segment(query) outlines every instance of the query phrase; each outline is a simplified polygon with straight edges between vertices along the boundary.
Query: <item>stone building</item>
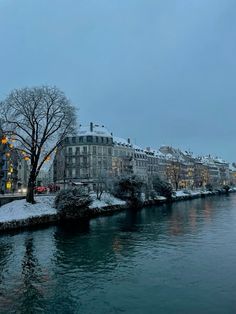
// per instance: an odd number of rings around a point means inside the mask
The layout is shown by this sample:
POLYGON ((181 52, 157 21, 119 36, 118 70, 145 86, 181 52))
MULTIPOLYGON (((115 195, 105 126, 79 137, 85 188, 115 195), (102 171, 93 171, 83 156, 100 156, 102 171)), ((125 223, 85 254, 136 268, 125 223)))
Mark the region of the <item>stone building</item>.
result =
POLYGON ((149 180, 148 179, 148 157, 144 149, 136 145, 132 146, 134 147, 134 173, 145 181, 149 180))
POLYGON ((17 189, 20 190, 25 189, 27 188, 29 173, 29 166, 27 162, 27 161, 22 158, 18 158, 17 165, 17 189))
POLYGON ((59 148, 54 159, 53 169, 54 167, 54 182, 62 186, 66 187, 70 185, 74 185, 81 184, 89 186, 91 188, 102 178, 109 177, 112 173, 112 157, 113 139, 111 134, 105 127, 90 123, 90 126, 83 127, 79 126, 78 136, 70 136, 66 137, 63 143, 59 148))
POLYGON ((134 165, 135 161, 134 158, 135 150, 129 139, 127 140, 117 137, 113 137, 113 141, 112 160, 112 172, 114 176, 122 176, 134 174, 134 165))

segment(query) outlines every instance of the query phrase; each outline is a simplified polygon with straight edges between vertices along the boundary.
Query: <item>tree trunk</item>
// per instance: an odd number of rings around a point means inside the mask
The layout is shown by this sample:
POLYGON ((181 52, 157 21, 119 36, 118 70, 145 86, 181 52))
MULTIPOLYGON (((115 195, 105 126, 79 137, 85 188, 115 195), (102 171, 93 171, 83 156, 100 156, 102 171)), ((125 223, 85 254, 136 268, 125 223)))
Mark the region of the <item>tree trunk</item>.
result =
POLYGON ((34 190, 36 178, 34 174, 31 173, 29 179, 28 184, 26 197, 26 201, 32 204, 36 203, 35 202, 34 197, 34 190))
POLYGON ((175 184, 176 192, 178 189, 178 182, 176 180, 175 184))

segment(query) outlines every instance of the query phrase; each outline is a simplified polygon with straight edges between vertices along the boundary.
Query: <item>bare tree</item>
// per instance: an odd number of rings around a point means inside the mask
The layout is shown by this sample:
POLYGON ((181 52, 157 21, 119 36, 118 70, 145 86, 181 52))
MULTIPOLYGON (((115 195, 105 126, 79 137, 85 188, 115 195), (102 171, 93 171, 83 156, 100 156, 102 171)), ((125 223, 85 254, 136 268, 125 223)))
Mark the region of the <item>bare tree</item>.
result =
POLYGON ((178 190, 180 181, 181 181, 181 164, 179 160, 177 159, 175 160, 171 160, 167 166, 166 167, 166 176, 169 182, 171 182, 173 186, 174 184, 175 190, 178 190))
POLYGON ((101 199, 103 193, 108 191, 110 186, 112 185, 112 177, 107 170, 103 169, 104 170, 100 170, 96 180, 96 196, 98 200, 102 200, 101 199))
POLYGON ((16 141, 16 147, 20 152, 25 160, 29 160, 30 164, 30 170, 28 182, 27 196, 26 197, 27 202, 34 203, 34 189, 37 176, 45 161, 49 160, 51 155, 67 135, 73 132, 76 121, 75 109, 63 93, 55 87, 41 86, 43 87, 25 88, 12 91, 9 95, 1 104, 1 115, 4 122, 4 131, 8 136, 16 141))

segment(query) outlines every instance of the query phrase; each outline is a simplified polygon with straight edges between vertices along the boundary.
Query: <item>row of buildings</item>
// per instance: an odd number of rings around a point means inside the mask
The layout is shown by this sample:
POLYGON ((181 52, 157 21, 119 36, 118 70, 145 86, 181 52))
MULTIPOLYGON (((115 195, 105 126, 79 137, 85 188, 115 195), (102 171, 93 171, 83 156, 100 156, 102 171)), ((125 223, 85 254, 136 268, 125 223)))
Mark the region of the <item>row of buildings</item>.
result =
POLYGON ((236 183, 236 169, 227 162, 219 158, 209 156, 195 156, 193 153, 179 150, 169 146, 163 146, 158 149, 142 148, 132 143, 130 139, 126 140, 115 136, 104 127, 93 123, 88 126, 80 126, 77 136, 68 136, 58 149, 49 172, 54 183, 65 187, 71 184, 75 185, 80 184, 87 185, 93 188, 96 184, 102 180, 134 174, 142 177, 144 181, 149 182, 153 176, 157 175, 162 179, 171 183, 174 188, 187 188, 204 187, 209 184, 215 187, 236 183))
MULTIPOLYGON (((162 179, 171 183, 175 189, 182 188, 198 188, 208 185, 215 187, 219 187, 228 184, 236 185, 236 167, 234 167, 222 159, 210 156, 196 156, 192 153, 187 151, 182 151, 169 146, 163 146, 158 149, 144 148, 137 146, 129 139, 123 139, 115 136, 104 127, 93 123, 88 126, 80 126, 78 132, 77 136, 68 136, 57 150, 49 171, 40 171, 37 181, 37 185, 47 185, 54 184, 64 187, 71 185, 87 185, 90 189, 94 189, 98 183, 107 181, 111 179, 133 174, 142 177, 147 183, 151 182, 151 178, 157 175, 162 179)), ((0 129, 0 190, 2 193, 18 191, 25 187, 26 189, 29 170, 28 161, 21 157, 14 148, 14 143, 9 142, 0 129)))

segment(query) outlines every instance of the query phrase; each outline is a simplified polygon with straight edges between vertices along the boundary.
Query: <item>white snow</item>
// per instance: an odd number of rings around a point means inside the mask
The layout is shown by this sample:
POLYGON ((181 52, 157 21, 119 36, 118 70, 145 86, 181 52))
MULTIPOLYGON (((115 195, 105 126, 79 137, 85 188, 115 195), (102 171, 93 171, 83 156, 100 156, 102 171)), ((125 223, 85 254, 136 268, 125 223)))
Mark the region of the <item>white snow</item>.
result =
POLYGON ((98 124, 93 124, 93 131, 90 130, 90 126, 80 126, 79 129, 78 135, 89 136, 99 136, 108 137, 112 137, 111 133, 103 126, 97 125, 98 124))
POLYGON ((186 196, 187 194, 183 192, 185 191, 180 190, 175 192, 175 196, 178 197, 186 196))
POLYGON ((176 198, 189 195, 195 196, 193 195, 197 196, 196 195, 206 194, 204 195, 212 194, 212 192, 211 191, 197 190, 193 191, 195 190, 179 190, 175 192, 175 197, 178 197, 176 198))
POLYGON ((100 208, 113 205, 125 205, 126 203, 126 202, 119 199, 108 193, 103 193, 101 199, 102 200, 98 200, 95 193, 91 193, 90 195, 93 201, 93 203, 88 207, 93 208, 100 208))
MULTIPOLYGON (((15 221, 26 219, 33 217, 41 217, 45 215, 53 215, 57 213, 56 209, 53 206, 54 200, 54 196, 39 196, 35 198, 37 204, 31 204, 27 203, 25 199, 23 200, 17 200, 4 205, 0 207, 0 223, 7 222, 15 221)), ((92 192, 91 196, 94 202, 90 206, 90 208, 97 208, 106 207, 112 205, 125 205, 126 202, 116 198, 108 193, 103 193, 101 200, 96 200, 96 194, 92 192)))
POLYGON ((52 207, 53 205, 54 197, 52 196, 42 196, 34 198, 36 199, 36 204, 31 204, 27 203, 25 199, 23 200, 17 200, 4 205, 0 207, 0 223, 4 222, 8 222, 16 220, 20 220, 29 218, 34 217, 40 217, 46 215, 51 215, 56 214, 56 209, 52 207))

